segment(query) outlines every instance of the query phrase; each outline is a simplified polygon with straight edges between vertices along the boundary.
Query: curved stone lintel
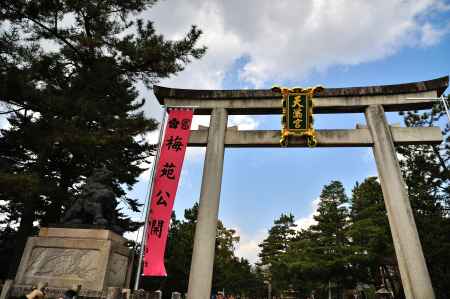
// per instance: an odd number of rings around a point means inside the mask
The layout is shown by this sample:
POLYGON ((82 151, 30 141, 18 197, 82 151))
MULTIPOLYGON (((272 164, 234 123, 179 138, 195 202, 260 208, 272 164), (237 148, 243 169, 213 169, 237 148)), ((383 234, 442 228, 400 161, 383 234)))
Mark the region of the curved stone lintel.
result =
MULTIPOLYGON (((438 97, 445 91, 449 83, 449 76, 442 77, 430 80, 408 83, 389 85, 370 86, 358 87, 330 88, 326 88, 317 94, 316 98, 327 97, 371 96, 380 95, 392 95, 399 94, 422 93, 428 91, 436 91, 438 97)), ((273 92, 269 89, 241 90, 206 90, 184 89, 171 88, 154 85, 153 88, 158 101, 163 105, 166 98, 179 99, 215 99, 219 100, 242 99, 269 99, 278 98, 279 94, 273 92)))

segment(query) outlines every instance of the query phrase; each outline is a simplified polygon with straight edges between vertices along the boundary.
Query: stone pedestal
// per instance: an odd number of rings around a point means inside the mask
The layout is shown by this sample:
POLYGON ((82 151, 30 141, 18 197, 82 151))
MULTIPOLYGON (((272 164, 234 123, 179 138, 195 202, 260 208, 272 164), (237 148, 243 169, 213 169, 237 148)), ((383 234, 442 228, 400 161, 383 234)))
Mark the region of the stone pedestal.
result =
POLYGON ((130 254, 129 250, 125 245, 127 240, 121 236, 109 230, 101 229, 55 228, 41 228, 40 232, 38 237, 30 237, 27 242, 15 280, 15 285, 35 285, 39 282, 48 282, 50 288, 69 288, 75 285, 82 285, 82 291, 104 292, 108 287, 117 287, 126 288, 129 280, 130 254))

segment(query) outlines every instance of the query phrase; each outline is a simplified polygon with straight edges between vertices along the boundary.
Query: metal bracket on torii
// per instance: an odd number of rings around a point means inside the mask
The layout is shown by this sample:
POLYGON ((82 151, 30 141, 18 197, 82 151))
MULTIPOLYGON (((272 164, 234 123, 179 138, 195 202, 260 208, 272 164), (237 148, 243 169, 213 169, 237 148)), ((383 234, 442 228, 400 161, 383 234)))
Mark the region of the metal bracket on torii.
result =
MULTIPOLYGON (((395 111, 430 109, 450 84, 447 76, 431 80, 402 84, 344 88, 328 88, 314 95, 314 114, 327 113, 365 113, 367 127, 345 130, 316 130, 317 147, 372 147, 379 175, 403 285, 406 298, 435 298, 404 182, 401 173, 395 149, 395 145, 424 144, 438 144, 442 142, 441 130, 437 127, 417 128, 406 128, 389 126, 384 112, 395 111)), ((154 86, 154 92, 160 104, 169 107, 189 106, 196 107, 195 115, 211 115, 209 129, 192 130, 188 146, 206 146, 205 161, 189 282, 188 299, 206 299, 210 297, 213 266, 216 231, 225 147, 280 147, 280 130, 261 130, 243 131, 227 128, 228 115, 282 114, 280 94, 267 90, 198 90, 178 89, 154 86)), ((292 136, 289 142, 289 147, 307 147, 305 138, 292 136)))

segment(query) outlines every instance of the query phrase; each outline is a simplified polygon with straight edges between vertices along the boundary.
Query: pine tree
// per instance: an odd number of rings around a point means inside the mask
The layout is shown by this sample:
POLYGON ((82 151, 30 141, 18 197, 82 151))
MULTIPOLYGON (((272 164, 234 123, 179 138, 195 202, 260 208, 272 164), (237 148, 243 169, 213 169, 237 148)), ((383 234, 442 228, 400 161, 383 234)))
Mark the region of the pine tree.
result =
POLYGON ((261 260, 261 265, 265 265, 275 262, 281 254, 286 253, 289 245, 289 241, 295 236, 296 232, 295 228, 296 226, 294 216, 290 213, 288 214, 281 214, 279 218, 274 221, 274 225, 269 229, 268 236, 259 246, 261 249, 259 256, 261 260))
POLYGON ((283 276, 288 280, 289 285, 293 286, 298 296, 309 297, 314 291, 317 296, 321 296, 320 292, 328 287, 328 278, 327 269, 322 259, 323 256, 322 249, 315 241, 316 241, 317 234, 312 232, 310 228, 299 231, 296 235, 295 238, 291 239, 287 253, 283 255, 281 264, 284 266, 284 271, 287 273, 283 276))
POLYGON ((352 224, 349 230, 349 235, 355 250, 351 256, 354 275, 358 282, 373 285, 378 288, 383 284, 394 291, 395 298, 401 298, 403 293, 401 285, 400 275, 398 267, 385 206, 381 187, 378 181, 377 177, 368 177, 360 184, 357 183, 353 190, 351 213, 352 224), (380 267, 385 275, 386 281, 382 281, 380 267))
MULTIPOLYGON (((149 88, 161 78, 165 78, 182 70, 185 64, 202 56, 206 49, 195 45, 202 31, 193 26, 185 37, 177 41, 170 41, 157 34, 152 23, 131 18, 154 4, 154 0, 125 1, 105 0, 82 1, 42 0, 31 1, 21 0, 6 0, 0 2, 0 19, 2 31, 0 37, 0 98, 10 125, 0 131, 0 186, 16 182, 15 186, 23 188, 23 194, 17 195, 15 190, 1 189, 0 198, 8 203, 1 208, 7 212, 8 221, 20 222, 16 249, 17 255, 14 259, 11 274, 13 275, 24 244, 36 220, 45 225, 58 222, 66 208, 77 198, 86 179, 95 168, 106 167, 114 174, 111 184, 122 206, 138 212, 139 205, 136 199, 129 198, 126 191, 132 187, 143 170, 142 164, 153 154, 155 147, 146 141, 145 134, 157 127, 156 121, 145 117, 142 110, 145 101, 138 98, 137 83, 142 82, 149 88)), ((139 226, 119 211, 117 222, 127 230, 135 229, 139 226)))
POLYGON ((259 254, 260 261, 259 265, 265 272, 268 280, 271 280, 273 293, 276 294, 280 294, 283 290, 287 289, 290 283, 289 275, 286 262, 286 256, 292 239, 295 238, 297 233, 294 215, 290 213, 288 214, 281 214, 279 218, 274 221, 274 225, 269 230, 268 235, 259 246, 261 250, 259 254))
POLYGON ((317 213, 313 218, 318 222, 310 228, 312 234, 314 239, 312 245, 317 255, 317 263, 325 282, 330 282, 334 284, 339 293, 342 288, 347 287, 353 287, 354 280, 353 280, 351 264, 349 258, 352 251, 348 238, 347 233, 349 226, 348 198, 341 182, 337 181, 331 181, 330 184, 324 186, 321 193, 317 213))

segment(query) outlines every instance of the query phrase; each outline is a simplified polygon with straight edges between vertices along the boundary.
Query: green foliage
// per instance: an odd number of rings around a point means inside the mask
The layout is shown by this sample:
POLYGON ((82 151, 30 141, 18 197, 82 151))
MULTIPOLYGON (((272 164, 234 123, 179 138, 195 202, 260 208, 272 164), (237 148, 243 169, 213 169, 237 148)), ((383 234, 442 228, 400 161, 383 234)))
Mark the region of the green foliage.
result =
MULTIPOLYGON (((4 265, 8 265, 10 263, 10 259, 14 254, 15 247, 14 246, 14 241, 17 236, 17 231, 8 226, 0 228, 0 264, 4 265)), ((0 269, 0 280, 5 280, 8 276, 8 270, 5 266, 0 269)))
POLYGON ((314 216, 316 223, 307 229, 297 231, 293 229, 294 220, 293 216, 287 217, 283 215, 275 223, 269 232, 269 236, 263 241, 262 246, 261 258, 263 266, 269 263, 268 271, 276 293, 280 294, 290 288, 296 289, 297 295, 306 297, 312 294, 320 298, 328 296, 329 287, 334 295, 342 294, 345 289, 354 289, 358 284, 365 283, 379 285, 378 274, 378 266, 384 266, 386 254, 393 255, 392 242, 390 238, 381 190, 376 178, 368 178, 362 185, 357 184, 353 191, 352 207, 341 182, 333 181, 323 187, 319 200, 317 212, 314 216))
POLYGON ((279 219, 275 220, 274 225, 269 231, 268 236, 259 246, 261 249, 259 256, 261 259, 261 265, 266 265, 273 264, 281 255, 287 251, 289 242, 295 235, 296 231, 294 229, 296 226, 293 214, 281 214, 279 219))
MULTIPOLYGON (((188 288, 189 273, 192 255, 195 228, 198 210, 198 205, 196 202, 193 208, 185 210, 184 220, 177 220, 173 213, 171 223, 165 257, 165 263, 168 276, 163 280, 156 278, 145 278, 143 282, 143 286, 148 289, 162 289, 165 297, 170 298, 170 293, 175 292, 186 293, 188 288)), ((235 247, 239 241, 239 238, 234 230, 226 228, 220 220, 217 226, 214 267, 212 288, 213 293, 225 289, 227 294, 244 295, 256 294, 264 288, 262 282, 258 277, 247 260, 235 256, 234 251, 235 247)))
POLYGON ((281 294, 282 290, 287 288, 289 284, 289 276, 286 270, 285 257, 290 245, 290 241, 295 237, 296 233, 295 227, 296 227, 294 216, 291 214, 281 214, 279 218, 274 221, 274 224, 268 233, 268 235, 259 246, 261 250, 259 254, 260 260, 259 266, 263 271, 266 280, 271 282, 274 294, 281 294))
POLYGON ((343 287, 352 287, 354 283, 351 274, 352 270, 349 258, 353 251, 347 235, 349 224, 349 219, 348 200, 342 183, 338 181, 333 181, 324 187, 321 193, 317 213, 313 218, 318 222, 310 228, 313 239, 312 245, 313 251, 320 262, 321 276, 325 282, 331 282, 337 285, 338 288, 343 287))
POLYGON ((358 282, 376 286, 386 285, 392 289, 397 298, 401 296, 402 291, 400 277, 394 249, 381 187, 376 177, 368 177, 361 184, 357 183, 353 190, 351 214, 352 222, 349 232, 349 236, 352 241, 354 252, 350 259, 353 266, 353 274, 358 282), (380 268, 383 270, 384 277, 381 276, 380 268))
POLYGON ((320 196, 320 200, 317 211, 319 213, 313 217, 317 222, 317 224, 311 227, 312 232, 316 233, 318 237, 318 241, 324 249, 326 251, 333 251, 331 248, 344 246, 346 242, 345 237, 349 213, 348 212, 348 208, 343 205, 349 203, 343 186, 341 182, 337 181, 333 181, 328 185, 324 186, 320 196), (330 250, 326 249, 326 247, 330 247, 330 250))
POLYGON ((450 181, 449 164, 450 156, 449 135, 450 129, 448 120, 445 112, 440 105, 436 105, 431 111, 422 114, 412 111, 405 113, 405 124, 410 127, 433 126, 439 124, 443 125, 444 142, 439 145, 402 146, 397 149, 402 157, 400 164, 405 181, 408 186, 408 194, 411 202, 425 257, 437 298, 450 298, 450 293, 447 282, 450 272, 450 216, 450 181))
MULTIPOLYGON (((104 0, 82 1, 66 0, 62 1, 46 0, 29 1, 21 0, 0 1, 0 101, 3 114, 7 116, 9 126, 0 130, 0 186, 14 183, 23 190, 21 195, 12 188, 1 188, 0 199, 7 202, 2 208, 9 222, 19 222, 20 238, 26 238, 34 221, 44 225, 59 222, 63 212, 77 198, 86 179, 95 168, 106 167, 113 173, 111 185, 118 197, 119 207, 138 211, 140 207, 136 199, 127 196, 127 190, 133 186, 144 169, 141 165, 153 154, 155 147, 146 141, 145 135, 157 127, 156 120, 146 118, 142 110, 145 101, 138 98, 137 84, 143 83, 149 88, 161 78, 166 78, 182 70, 184 65, 204 54, 205 48, 196 46, 201 31, 194 26, 179 40, 171 41, 156 33, 152 22, 136 19, 137 15, 154 4, 155 0, 104 0)), ((119 210, 117 222, 127 230, 135 230, 140 224, 132 221, 119 210)))
MULTIPOLYGON (((362 274, 367 271, 366 267, 369 266, 370 275, 366 276, 368 280, 363 282, 370 283, 377 283, 373 280, 378 274, 378 269, 388 257, 392 257, 395 261, 395 255, 392 243, 388 220, 386 214, 381 187, 376 177, 369 177, 361 184, 357 183, 353 190, 351 215, 352 219, 352 223, 349 234, 354 244, 358 248, 357 255, 359 258, 358 263, 362 274)), ((363 274, 360 279, 364 279, 363 274)))

